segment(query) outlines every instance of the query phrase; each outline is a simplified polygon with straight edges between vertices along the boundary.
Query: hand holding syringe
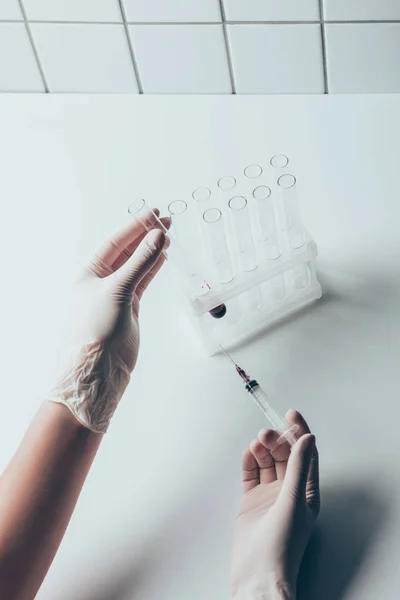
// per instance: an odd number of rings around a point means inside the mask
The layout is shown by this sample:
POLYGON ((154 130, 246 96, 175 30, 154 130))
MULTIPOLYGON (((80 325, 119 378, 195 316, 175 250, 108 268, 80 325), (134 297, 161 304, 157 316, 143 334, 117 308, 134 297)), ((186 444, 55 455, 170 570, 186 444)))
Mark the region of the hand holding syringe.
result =
POLYGON ((284 418, 279 415, 270 405, 267 395, 255 379, 253 379, 240 367, 237 364, 223 347, 221 345, 221 348, 235 366, 237 372, 245 384, 246 391, 250 394, 257 405, 270 423, 273 429, 277 430, 281 435, 277 441, 278 445, 287 441, 292 447, 297 440, 295 434, 298 429, 298 425, 289 425, 284 418))

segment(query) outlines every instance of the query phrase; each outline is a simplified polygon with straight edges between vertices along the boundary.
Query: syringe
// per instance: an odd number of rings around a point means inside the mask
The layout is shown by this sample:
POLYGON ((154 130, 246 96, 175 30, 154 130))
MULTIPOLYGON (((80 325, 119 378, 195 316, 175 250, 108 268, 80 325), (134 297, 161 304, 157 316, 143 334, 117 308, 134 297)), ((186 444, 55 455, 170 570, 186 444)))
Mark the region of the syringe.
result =
POLYGON ((290 426, 283 417, 280 416, 271 406, 267 395, 255 379, 253 379, 240 367, 236 363, 224 348, 220 346, 224 352, 235 366, 236 371, 244 382, 246 391, 250 394, 257 405, 270 423, 273 429, 277 430, 281 434, 278 440, 278 445, 287 441, 292 446, 295 444, 296 440, 295 434, 298 429, 298 425, 294 425, 290 426))

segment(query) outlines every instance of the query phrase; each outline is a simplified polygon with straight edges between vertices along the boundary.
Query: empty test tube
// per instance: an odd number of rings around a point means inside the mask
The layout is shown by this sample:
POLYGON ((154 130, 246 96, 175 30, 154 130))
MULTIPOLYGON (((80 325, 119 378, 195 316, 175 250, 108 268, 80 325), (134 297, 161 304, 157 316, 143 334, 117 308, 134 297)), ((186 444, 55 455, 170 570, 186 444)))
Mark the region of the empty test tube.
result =
POLYGON ((195 268, 187 259, 187 255, 172 232, 167 230, 163 224, 157 216, 147 204, 143 198, 138 198, 130 204, 128 210, 134 219, 143 225, 146 230, 160 229, 168 236, 170 243, 168 250, 168 255, 164 250, 163 254, 167 257, 178 272, 180 281, 185 291, 194 298, 201 297, 209 293, 210 287, 198 273, 195 268))
POLYGON ((271 295, 273 302, 278 302, 284 299, 286 295, 286 288, 285 277, 282 272, 274 277, 269 281, 270 285, 271 295))
POLYGON ((211 191, 208 187, 201 187, 194 190, 191 197, 195 200, 195 208, 197 213, 198 219, 201 219, 203 214, 206 209, 210 207, 211 191))
POLYGON ((256 200, 257 218, 259 237, 260 242, 263 244, 267 258, 272 259, 276 259, 282 254, 277 227, 273 199, 271 189, 267 186, 264 185, 256 187, 253 191, 253 196, 256 200))
POLYGON ((257 178, 261 176, 263 172, 263 170, 261 166, 257 164, 253 164, 248 166, 244 169, 244 175, 248 178, 253 179, 257 178))
POLYGON ((307 264, 302 264, 293 268, 292 272, 293 278, 293 283, 295 288, 300 289, 305 288, 308 284, 310 279, 310 275, 309 270, 307 264))
POLYGON ((262 290, 262 285, 257 285, 252 288, 243 294, 245 300, 248 308, 251 312, 260 310, 264 306, 264 302, 262 290))
POLYGON ((288 233, 288 237, 289 243, 292 248, 299 248, 304 245, 305 239, 304 232, 300 217, 297 194, 297 183, 294 175, 288 173, 280 176, 277 181, 281 200, 284 211, 286 228, 288 233))
POLYGON ((168 211, 171 215, 171 219, 176 231, 179 232, 178 235, 181 235, 181 231, 182 233, 186 227, 185 222, 184 224, 185 219, 180 219, 183 215, 187 214, 187 209, 188 207, 186 202, 182 200, 173 200, 168 206, 168 211))
POLYGON ((212 257, 216 267, 219 283, 225 284, 230 282, 233 280, 234 276, 227 244, 222 212, 216 208, 210 208, 204 212, 203 217, 206 232, 212 257))
POLYGON ((272 156, 270 160, 270 165, 275 169, 282 169, 286 168, 289 163, 289 160, 287 156, 283 154, 277 154, 273 156, 272 156))
POLYGON ((236 185, 236 180, 234 177, 230 176, 225 176, 221 178, 216 182, 218 186, 221 190, 225 191, 233 189, 236 185))
POLYGON ((241 269, 246 272, 251 271, 257 268, 258 264, 257 258, 253 241, 250 219, 248 211, 247 200, 242 196, 234 196, 229 201, 228 205, 230 209, 236 240, 236 244, 239 254, 239 261, 241 269))
MULTIPOLYGON (((303 227, 301 222, 297 194, 297 184, 295 176, 289 173, 285 173, 278 178, 277 182, 282 205, 284 213, 288 244, 291 248, 296 249, 301 248, 305 242, 305 236, 303 227)), ((293 284, 295 288, 300 289, 305 288, 309 282, 309 270, 304 263, 293 268, 292 272, 293 284)))
POLYGON ((284 154, 277 154, 272 156, 269 162, 272 169, 272 183, 271 188, 274 196, 276 225, 279 232, 287 228, 285 212, 282 203, 282 199, 279 193, 277 182, 280 176, 288 172, 289 158, 284 154))
POLYGON ((194 200, 199 201, 204 201, 208 200, 211 196, 211 191, 209 188, 205 187, 200 187, 193 191, 192 196, 194 200))
POLYGON ((192 225, 190 211, 188 210, 188 206, 186 202, 182 200, 175 200, 170 203, 168 207, 168 211, 171 217, 173 232, 176 236, 179 243, 184 250, 191 259, 190 263, 194 261, 194 254, 195 248, 193 242, 192 225))

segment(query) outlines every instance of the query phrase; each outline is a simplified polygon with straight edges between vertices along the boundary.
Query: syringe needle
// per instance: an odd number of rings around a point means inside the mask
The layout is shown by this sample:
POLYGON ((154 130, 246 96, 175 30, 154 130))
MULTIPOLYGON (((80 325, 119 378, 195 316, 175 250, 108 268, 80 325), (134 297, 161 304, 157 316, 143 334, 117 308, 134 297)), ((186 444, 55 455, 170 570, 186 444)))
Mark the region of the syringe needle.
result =
POLYGON ((221 344, 219 344, 221 348, 226 355, 231 361, 235 366, 235 367, 237 366, 235 362, 230 355, 226 350, 221 344))
POLYGON ((278 445, 286 441, 292 446, 296 441, 295 433, 298 429, 298 425, 294 425, 290 426, 283 417, 280 416, 271 406, 267 395, 255 379, 251 379, 249 375, 240 367, 236 363, 222 345, 220 344, 222 350, 234 365, 237 372, 244 382, 245 383, 247 392, 251 395, 253 399, 264 415, 270 423, 273 429, 277 430, 281 434, 278 440, 278 445))
POLYGON ((241 378, 246 384, 250 382, 250 378, 248 375, 233 359, 221 344, 220 345, 221 348, 233 364, 234 364, 236 372, 238 373, 241 378))

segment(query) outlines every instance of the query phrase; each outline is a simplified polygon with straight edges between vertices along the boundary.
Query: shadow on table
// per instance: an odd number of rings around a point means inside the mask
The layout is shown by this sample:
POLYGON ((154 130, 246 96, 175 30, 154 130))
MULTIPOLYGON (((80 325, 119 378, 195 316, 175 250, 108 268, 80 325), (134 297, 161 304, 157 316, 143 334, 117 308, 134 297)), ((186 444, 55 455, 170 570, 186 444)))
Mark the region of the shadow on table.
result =
MULTIPOLYGON (((195 485, 179 502, 165 511, 157 526, 153 524, 147 535, 141 534, 140 540, 132 533, 133 544, 114 549, 111 544, 98 553, 98 573, 90 568, 81 586, 72 595, 70 590, 66 590, 66 594, 60 600, 73 598, 73 600, 142 600, 152 594, 161 598, 163 593, 163 583, 168 572, 170 560, 174 561, 174 546, 190 549, 190 541, 202 535, 202 524, 209 514, 215 504, 215 498, 218 494, 218 484, 221 480, 222 467, 216 464, 214 468, 210 467, 206 480, 199 478, 195 485), (193 510, 193 496, 197 501, 196 513, 193 510)), ((127 534, 132 530, 127 522, 127 534)), ((210 545, 215 542, 210 539, 210 545)), ((93 556, 90 561, 93 565, 93 556)), ((226 578, 229 574, 227 569, 226 578)))
MULTIPOLYGON (((359 325, 365 328, 371 320, 371 316, 376 315, 380 316, 384 315, 387 308, 397 302, 399 294, 399 285, 384 275, 375 273, 359 273, 355 275, 350 273, 334 270, 330 272, 319 272, 318 277, 322 286, 323 294, 319 300, 308 305, 271 324, 264 327, 235 347, 236 351, 243 349, 250 343, 264 339, 276 330, 286 330, 297 323, 300 327, 295 336, 302 332, 301 325, 307 328, 307 323, 317 322, 319 327, 338 329, 337 333, 339 337, 343 329, 347 332, 350 326, 356 329, 359 325), (325 322, 320 322, 321 316, 325 322)), ((318 331, 314 331, 313 342, 317 341, 317 334, 320 339, 320 328, 318 331)))
POLYGON ((351 585, 384 523, 387 517, 389 506, 386 500, 367 487, 357 486, 350 488, 337 488, 325 490, 322 497, 323 506, 316 531, 310 542, 301 567, 298 586, 298 600, 343 600, 346 596, 346 592, 351 585))
MULTIPOLYGON (((125 562, 125 564, 121 564, 119 569, 106 573, 106 580, 101 584, 92 581, 83 585, 78 593, 74 595, 74 600, 132 600, 132 598, 137 598, 137 591, 148 578, 154 576, 154 565, 150 557, 146 560, 141 560, 134 564, 121 557, 121 563, 125 562)), ((104 572, 102 577, 104 579, 104 572)))
MULTIPOLYGON (((316 533, 311 540, 303 562, 299 580, 298 600, 344 600, 346 592, 355 578, 378 534, 384 525, 389 508, 388 501, 366 485, 339 485, 323 490, 323 507, 316 533)), ((365 346, 365 340, 358 336, 359 331, 368 331, 372 324, 371 314, 386 315, 385 311, 397 298, 398 290, 390 286, 385 279, 366 277, 358 281, 351 277, 348 290, 342 280, 338 286, 333 279, 321 276, 325 294, 314 307, 307 307, 285 320, 284 327, 288 328, 297 321, 304 324, 294 334, 294 342, 301 341, 303 352, 299 355, 297 346, 285 348, 285 355, 282 359, 282 378, 295 364, 307 373, 315 355, 320 355, 326 364, 334 364, 342 355, 343 346, 349 347, 355 356, 361 344, 365 346), (321 322, 329 330, 329 345, 321 334, 321 322), (304 319, 308 315, 313 318, 304 319)), ((160 547, 159 540, 163 537, 160 531, 157 539, 147 539, 139 560, 132 551, 132 556, 122 556, 118 569, 109 568, 102 578, 104 583, 95 585, 90 583, 75 596, 73 600, 126 600, 139 599, 144 585, 148 582, 157 580, 157 575, 165 560, 166 548, 160 547)), ((253 339, 257 340, 265 336, 267 332, 263 331, 256 334, 253 339)), ((165 520, 173 522, 174 515, 165 520)), ((282 325, 276 324, 269 331, 282 325)), ((175 516, 180 513, 177 506, 175 516)))
MULTIPOLYGON (((323 489, 322 509, 316 530, 311 540, 303 560, 298 583, 298 600, 344 600, 349 590, 379 533, 385 525, 390 507, 386 496, 370 489, 367 484, 341 485, 338 481, 337 486, 323 489)), ((165 559, 165 550, 159 542, 163 539, 163 534, 159 531, 160 536, 148 540, 142 548, 141 557, 122 554, 118 569, 111 569, 104 575, 102 584, 92 581, 75 596, 73 600, 136 600, 142 596, 143 587, 150 581, 157 582, 157 575, 165 559)))

